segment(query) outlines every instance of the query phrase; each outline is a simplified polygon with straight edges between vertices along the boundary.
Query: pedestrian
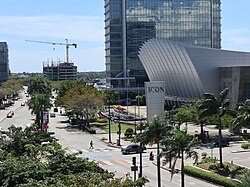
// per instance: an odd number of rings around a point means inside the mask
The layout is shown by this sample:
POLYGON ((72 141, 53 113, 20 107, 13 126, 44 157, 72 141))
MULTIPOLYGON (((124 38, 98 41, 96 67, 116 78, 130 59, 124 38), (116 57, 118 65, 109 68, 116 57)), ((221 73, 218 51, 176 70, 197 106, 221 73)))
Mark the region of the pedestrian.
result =
POLYGON ((149 156, 149 160, 152 161, 154 160, 154 155, 152 151, 151 151, 149 156))
POLYGON ((91 139, 90 144, 89 150, 90 149, 94 149, 93 145, 93 141, 91 139))

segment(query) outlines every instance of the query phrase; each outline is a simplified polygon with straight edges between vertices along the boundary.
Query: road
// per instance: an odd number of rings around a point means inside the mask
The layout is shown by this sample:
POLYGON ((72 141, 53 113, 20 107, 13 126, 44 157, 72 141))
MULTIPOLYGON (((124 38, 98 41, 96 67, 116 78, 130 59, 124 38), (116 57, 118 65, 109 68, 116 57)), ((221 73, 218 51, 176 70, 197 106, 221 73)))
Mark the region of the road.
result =
MULTIPOLYGON (((94 160, 99 163, 101 167, 115 173, 116 177, 124 178, 127 173, 129 172, 132 178, 133 176, 131 169, 132 157, 136 156, 137 160, 137 164, 139 167, 139 155, 135 154, 127 155, 121 155, 120 149, 108 147, 105 143, 100 140, 101 137, 108 137, 107 134, 96 135, 92 135, 78 130, 78 128, 73 128, 66 122, 67 118, 57 113, 55 118, 50 118, 49 131, 55 132, 55 137, 58 138, 60 144, 64 147, 68 149, 68 151, 73 153, 81 150, 82 154, 80 155, 83 157, 87 157, 91 160, 94 160), (89 144, 91 140, 94 142, 94 149, 89 149, 89 144)), ((0 111, 0 127, 6 130, 11 124, 18 126, 24 127, 28 124, 32 123, 34 118, 29 111, 27 106, 21 106, 21 103, 25 101, 26 97, 22 93, 20 96, 20 100, 16 102, 14 106, 9 107, 9 109, 0 111), (12 109, 15 113, 14 118, 6 118, 6 114, 12 109)), ((145 186, 152 187, 157 186, 156 166, 150 161, 148 157, 151 150, 143 154, 143 175, 147 177, 151 181, 145 186)), ((238 149, 239 144, 235 144, 230 147, 223 149, 224 153, 224 159, 229 161, 233 160, 239 164, 243 165, 250 162, 249 153, 245 154, 246 153, 232 154, 230 149, 238 149)), ((175 174, 172 181, 170 183, 170 173, 162 168, 161 172, 162 180, 162 186, 167 187, 175 187, 180 186, 180 174, 175 174)), ((185 176, 186 187, 211 187, 215 185, 213 185, 197 179, 187 176, 185 176)), ((210 150, 206 148, 202 150, 197 151, 201 152, 207 151, 209 153, 210 150)), ((214 149, 214 155, 218 155, 218 149, 214 149)))

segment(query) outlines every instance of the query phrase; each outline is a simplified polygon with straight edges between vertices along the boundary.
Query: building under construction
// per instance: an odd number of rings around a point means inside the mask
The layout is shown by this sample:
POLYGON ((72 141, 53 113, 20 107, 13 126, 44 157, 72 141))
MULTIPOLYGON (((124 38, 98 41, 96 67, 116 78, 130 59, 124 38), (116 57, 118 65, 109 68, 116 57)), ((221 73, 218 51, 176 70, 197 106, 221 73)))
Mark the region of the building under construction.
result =
POLYGON ((77 66, 74 65, 74 63, 66 63, 68 62, 63 63, 51 61, 51 63, 47 62, 48 63, 43 63, 43 74, 45 78, 46 76, 49 80, 54 81, 71 80, 77 80, 77 66))

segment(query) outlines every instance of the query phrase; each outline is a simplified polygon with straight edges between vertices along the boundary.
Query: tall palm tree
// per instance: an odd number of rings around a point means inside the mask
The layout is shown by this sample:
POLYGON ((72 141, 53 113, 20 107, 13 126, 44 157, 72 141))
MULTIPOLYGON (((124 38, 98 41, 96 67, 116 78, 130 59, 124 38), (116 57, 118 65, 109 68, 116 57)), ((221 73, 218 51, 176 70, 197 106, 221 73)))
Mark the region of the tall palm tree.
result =
POLYGON ((32 76, 34 77, 31 77, 29 81, 28 92, 30 95, 39 94, 49 94, 50 96, 51 92, 51 84, 49 80, 43 77, 36 76, 32 76))
POLYGON ((210 93, 206 93, 203 95, 203 99, 201 104, 199 106, 200 114, 200 118, 201 120, 211 116, 215 116, 217 124, 218 124, 219 145, 219 149, 220 165, 221 169, 223 167, 222 154, 222 148, 221 144, 222 140, 222 136, 221 117, 225 115, 225 114, 229 114, 235 116, 235 112, 229 108, 230 104, 230 102, 227 98, 229 91, 229 89, 227 88, 220 92, 218 99, 212 94, 210 93))
POLYGON ((41 130, 43 130, 43 118, 44 112, 48 110, 52 105, 50 102, 50 96, 45 94, 35 94, 31 99, 28 105, 31 110, 31 113, 36 115, 36 119, 39 127, 40 127, 41 130))
POLYGON ((178 129, 174 129, 171 134, 170 134, 164 138, 161 143, 163 146, 161 154, 165 159, 164 158, 163 164, 169 163, 170 159, 169 159, 170 157, 172 161, 173 159, 173 162, 171 170, 171 180, 175 170, 176 163, 178 158, 181 158, 181 187, 185 187, 184 176, 184 157, 186 154, 186 159, 188 158, 192 158, 194 159, 194 163, 197 163, 198 159, 198 154, 197 152, 193 150, 193 148, 197 143, 196 139, 191 135, 187 134, 187 131, 185 131, 178 129))
POLYGON ((233 124, 232 129, 239 129, 239 130, 243 127, 245 127, 250 128, 250 101, 248 98, 245 102, 241 103, 237 109, 238 115, 236 119, 234 120, 233 124))
POLYGON ((157 116, 156 115, 153 119, 152 123, 150 123, 146 124, 145 129, 139 136, 138 135, 135 141, 142 143, 141 144, 141 145, 145 145, 150 144, 150 145, 157 144, 157 171, 158 183, 158 187, 161 187, 161 181, 160 162, 160 141, 171 131, 172 127, 168 125, 165 121, 163 121, 157 116))

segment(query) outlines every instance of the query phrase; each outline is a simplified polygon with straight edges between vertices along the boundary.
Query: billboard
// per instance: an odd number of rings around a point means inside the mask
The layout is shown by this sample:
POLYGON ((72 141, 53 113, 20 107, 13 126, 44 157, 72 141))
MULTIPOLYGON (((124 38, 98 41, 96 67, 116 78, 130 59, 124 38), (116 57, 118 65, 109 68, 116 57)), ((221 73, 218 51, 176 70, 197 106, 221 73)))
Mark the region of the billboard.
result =
POLYGON ((165 81, 153 81, 151 82, 146 82, 145 85, 146 100, 147 110, 147 120, 148 122, 152 122, 152 120, 153 116, 157 115, 158 116, 162 119, 164 119, 164 112, 165 94, 165 81))

